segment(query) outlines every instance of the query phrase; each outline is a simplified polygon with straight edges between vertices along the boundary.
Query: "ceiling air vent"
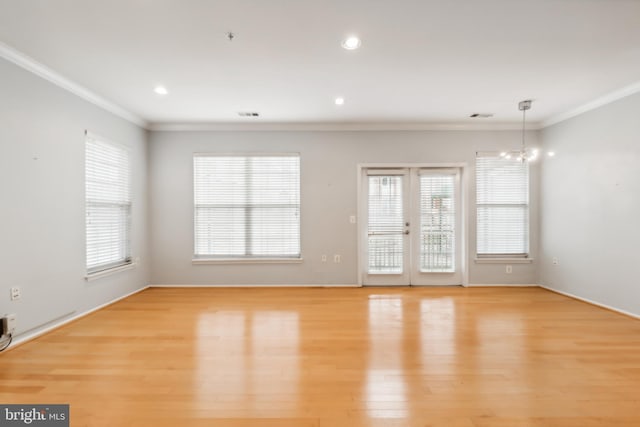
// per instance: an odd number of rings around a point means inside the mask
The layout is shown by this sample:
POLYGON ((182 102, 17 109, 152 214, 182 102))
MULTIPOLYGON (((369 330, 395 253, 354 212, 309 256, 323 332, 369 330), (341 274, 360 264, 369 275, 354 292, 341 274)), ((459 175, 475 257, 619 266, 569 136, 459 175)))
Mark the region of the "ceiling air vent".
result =
POLYGON ((491 113, 474 113, 469 116, 469 117, 474 118, 488 118, 493 117, 493 114, 491 113))
POLYGON ((238 115, 241 117, 259 117, 259 113, 257 112, 238 112, 238 115))

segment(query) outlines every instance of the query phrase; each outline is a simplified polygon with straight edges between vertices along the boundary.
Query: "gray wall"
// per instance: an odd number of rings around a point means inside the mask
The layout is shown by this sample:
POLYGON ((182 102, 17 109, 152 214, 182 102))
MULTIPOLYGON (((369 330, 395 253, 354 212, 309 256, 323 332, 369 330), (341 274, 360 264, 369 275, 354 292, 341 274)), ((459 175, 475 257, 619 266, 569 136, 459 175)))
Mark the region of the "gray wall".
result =
POLYGON ((0 58, 0 254, 0 314, 17 313, 17 335, 31 331, 62 316, 81 313, 140 288, 148 284, 149 264, 147 221, 147 132, 0 58), (131 147, 133 158, 133 229, 132 256, 141 258, 141 264, 136 268, 89 282, 85 282, 84 129, 131 147), (22 287, 22 299, 10 302, 9 289, 13 286, 22 287))
POLYGON ((533 146, 539 137, 546 149, 556 151, 557 156, 532 167, 531 242, 532 264, 513 264, 513 275, 505 274, 505 264, 475 264, 474 160, 476 151, 497 151, 518 145, 519 133, 510 131, 268 132, 153 132, 149 133, 0 58, 0 292, 0 313, 18 314, 18 334, 32 332, 56 320, 79 314, 150 284, 351 284, 357 283, 357 225, 349 224, 349 216, 357 213, 357 164, 362 163, 468 163, 468 181, 465 197, 469 214, 468 281, 472 284, 538 284, 640 315, 640 247, 640 227, 634 226, 640 207, 640 123, 636 116, 640 108, 639 93, 527 136, 533 146), (300 152, 302 165, 302 248, 303 264, 193 265, 192 155, 196 152, 300 152), (85 282, 84 203, 84 129, 131 147, 133 155, 133 256, 141 261, 136 268, 89 282, 85 282), (10 302, 9 287, 21 286, 22 300, 10 302), (342 254, 342 264, 331 263, 331 254, 342 254), (321 263, 321 254, 329 254, 329 262, 321 263))
POLYGON ((619 309, 640 315, 640 245, 639 213, 640 209, 640 121, 637 116, 640 111, 640 94, 636 94, 545 129, 542 133, 545 149, 557 151, 556 157, 545 161, 542 168, 542 201, 541 214, 542 228, 541 284, 552 288, 619 309), (554 257, 558 259, 558 265, 551 264, 554 257))
MULTIPOLYGON (((509 147, 518 148, 520 132, 507 131, 491 132, 486 131, 338 132, 151 132, 150 157, 152 284, 357 284, 357 225, 349 224, 349 216, 357 212, 357 163, 437 163, 466 162, 470 167, 469 189, 466 200, 469 207, 470 257, 469 284, 537 284, 536 264, 513 264, 513 274, 505 274, 505 264, 474 264, 473 259, 475 254, 474 167, 475 151, 499 151, 509 147), (192 265, 193 243, 193 196, 192 155, 197 152, 240 152, 297 152, 301 153, 302 253, 305 262, 300 264, 192 265), (341 254, 343 263, 321 262, 321 254, 341 254)), ((537 216, 537 165, 532 170, 532 207, 531 252, 535 258, 537 252, 538 221, 537 216)), ((528 134, 529 142, 535 145, 537 133, 528 134)))

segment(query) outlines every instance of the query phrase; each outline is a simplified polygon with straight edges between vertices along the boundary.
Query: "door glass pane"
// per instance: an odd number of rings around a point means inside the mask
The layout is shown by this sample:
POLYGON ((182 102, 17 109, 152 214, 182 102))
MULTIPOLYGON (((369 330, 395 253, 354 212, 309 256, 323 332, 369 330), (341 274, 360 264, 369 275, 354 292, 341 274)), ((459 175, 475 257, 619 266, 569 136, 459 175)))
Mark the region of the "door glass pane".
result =
POLYGON ((455 258, 455 205, 454 201, 455 175, 444 175, 426 174, 420 176, 420 268, 422 272, 454 272, 455 268, 454 262, 455 258))
POLYGON ((368 273, 373 274, 401 274, 403 270, 403 242, 404 220, 402 187, 403 189, 403 176, 368 176, 368 273))

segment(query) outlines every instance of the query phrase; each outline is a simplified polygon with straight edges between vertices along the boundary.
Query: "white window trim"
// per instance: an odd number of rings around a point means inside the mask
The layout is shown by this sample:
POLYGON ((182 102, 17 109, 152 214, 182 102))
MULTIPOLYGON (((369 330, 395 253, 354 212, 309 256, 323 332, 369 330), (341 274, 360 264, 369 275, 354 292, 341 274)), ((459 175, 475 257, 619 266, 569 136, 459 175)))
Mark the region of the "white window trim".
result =
POLYGON ((192 265, 204 265, 227 264, 296 264, 301 263, 305 260, 302 257, 298 258, 286 258, 281 258, 196 258, 192 259, 192 265))
POLYGON ((137 262, 128 262, 128 263, 92 273, 87 274, 84 278, 88 282, 96 280, 105 277, 124 271, 130 270, 136 268, 138 264, 137 262))
POLYGON ((487 256, 482 258, 475 258, 474 261, 477 264, 524 264, 533 263, 534 258, 515 257, 511 258, 487 256))
POLYGON ((213 156, 218 157, 297 157, 301 159, 301 156, 299 152, 237 152, 224 152, 220 153, 212 152, 194 152, 192 157, 209 157, 213 156))

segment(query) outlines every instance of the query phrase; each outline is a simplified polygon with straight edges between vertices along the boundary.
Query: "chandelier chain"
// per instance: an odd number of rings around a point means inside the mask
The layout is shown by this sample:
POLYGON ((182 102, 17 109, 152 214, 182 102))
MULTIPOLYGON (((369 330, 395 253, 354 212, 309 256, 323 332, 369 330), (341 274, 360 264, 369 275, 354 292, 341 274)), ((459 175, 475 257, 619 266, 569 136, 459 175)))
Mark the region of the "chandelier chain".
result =
POLYGON ((523 114, 522 133, 522 156, 526 155, 525 154, 525 131, 526 119, 525 121, 526 115, 526 108, 523 108, 523 114))

